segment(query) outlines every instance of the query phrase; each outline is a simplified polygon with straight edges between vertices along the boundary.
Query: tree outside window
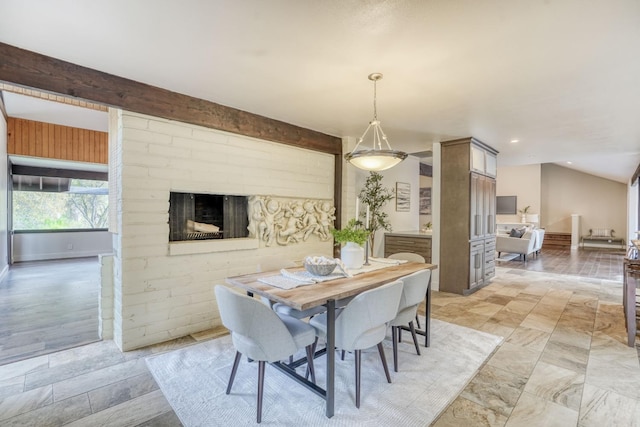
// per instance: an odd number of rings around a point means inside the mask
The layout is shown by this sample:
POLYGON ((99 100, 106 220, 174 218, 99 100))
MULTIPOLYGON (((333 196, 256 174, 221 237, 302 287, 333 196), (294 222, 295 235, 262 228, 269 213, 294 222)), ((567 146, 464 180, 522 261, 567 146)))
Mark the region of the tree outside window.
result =
POLYGON ((103 181, 72 179, 68 191, 60 192, 22 191, 14 189, 13 194, 13 230, 50 230, 73 229, 103 229, 108 227, 108 183, 103 181))

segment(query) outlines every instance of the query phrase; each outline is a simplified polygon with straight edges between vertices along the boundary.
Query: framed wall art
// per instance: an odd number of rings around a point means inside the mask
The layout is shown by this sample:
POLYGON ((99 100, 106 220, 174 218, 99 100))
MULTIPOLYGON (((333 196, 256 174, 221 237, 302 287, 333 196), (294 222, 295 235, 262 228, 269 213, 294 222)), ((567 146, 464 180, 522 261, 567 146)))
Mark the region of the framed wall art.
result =
POLYGON ((406 212, 410 211, 410 183, 396 182, 396 211, 401 212, 406 212))
POLYGON ((431 202, 431 195, 432 187, 424 187, 419 189, 419 215, 432 215, 431 202))

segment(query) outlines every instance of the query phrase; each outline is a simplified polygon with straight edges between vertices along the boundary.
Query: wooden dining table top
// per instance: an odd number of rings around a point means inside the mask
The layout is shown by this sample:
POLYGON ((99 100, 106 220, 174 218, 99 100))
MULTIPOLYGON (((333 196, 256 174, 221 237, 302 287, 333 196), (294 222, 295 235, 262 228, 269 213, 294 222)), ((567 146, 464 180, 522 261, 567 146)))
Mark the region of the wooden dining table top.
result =
MULTIPOLYGON (((260 282, 258 279, 279 274, 279 271, 270 271, 230 277, 225 279, 228 284, 244 289, 249 292, 265 297, 273 301, 282 303, 299 310, 303 310, 325 304, 329 299, 337 299, 347 298, 396 280, 415 272, 427 269, 432 270, 438 267, 433 264, 408 262, 397 265, 393 265, 380 269, 355 275, 349 278, 342 278, 308 285, 304 285, 291 289, 283 289, 260 282)), ((303 271, 303 267, 288 269, 291 271, 303 271)))

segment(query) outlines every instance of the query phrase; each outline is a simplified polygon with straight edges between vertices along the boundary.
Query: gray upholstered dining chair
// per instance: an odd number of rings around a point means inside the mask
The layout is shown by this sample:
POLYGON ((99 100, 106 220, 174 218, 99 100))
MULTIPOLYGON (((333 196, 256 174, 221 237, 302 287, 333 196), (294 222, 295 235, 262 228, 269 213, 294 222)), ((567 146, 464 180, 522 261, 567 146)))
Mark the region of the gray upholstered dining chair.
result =
POLYGON ((418 254, 409 252, 400 252, 398 253, 390 254, 388 258, 393 259, 410 261, 411 262, 419 262, 424 263, 426 262, 424 257, 418 254))
MULTIPOLYGON (((355 352, 356 398, 356 407, 360 408, 361 350, 377 346, 387 380, 391 384, 391 380, 382 344, 386 335, 387 323, 396 316, 403 285, 401 281, 395 281, 362 293, 351 300, 337 315, 335 321, 335 339, 336 347, 345 350, 355 352)), ((309 323, 315 328, 318 337, 326 339, 327 331, 327 314, 323 313, 312 318, 309 323)))
MULTIPOLYGON (((407 252, 401 252, 392 254, 387 258, 401 260, 405 260, 411 262, 417 262, 424 263, 426 262, 425 258, 421 255, 415 253, 407 252)), ((418 328, 421 327, 419 319, 416 313, 415 319, 418 328)))
POLYGON ((257 419, 257 423, 261 422, 265 367, 265 362, 274 362, 282 360, 305 348, 312 381, 315 382, 315 371, 313 367, 312 345, 315 341, 315 329, 308 324, 292 317, 279 315, 256 299, 234 292, 219 284, 214 288, 221 319, 224 326, 231 331, 232 340, 236 351, 234 362, 228 385, 225 394, 230 394, 242 353, 253 361, 258 361, 257 419))
POLYGON ((398 373, 398 352, 399 332, 401 327, 408 324, 411 332, 417 354, 420 355, 420 351, 413 322, 413 320, 417 315, 417 310, 420 303, 424 300, 429 283, 431 274, 431 270, 423 270, 411 274, 400 279, 403 283, 403 288, 397 314, 393 320, 389 324, 392 328, 393 353, 394 359, 394 371, 398 373))

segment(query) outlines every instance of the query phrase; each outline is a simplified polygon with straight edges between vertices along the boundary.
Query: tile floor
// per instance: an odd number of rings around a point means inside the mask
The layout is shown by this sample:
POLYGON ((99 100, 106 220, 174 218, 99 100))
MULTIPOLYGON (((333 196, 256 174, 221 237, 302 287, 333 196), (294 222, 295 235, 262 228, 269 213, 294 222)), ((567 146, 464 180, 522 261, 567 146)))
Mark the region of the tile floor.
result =
MULTIPOLYGON (((434 292, 433 316, 438 319, 503 336, 505 340, 458 397, 436 421, 434 426, 627 426, 640 425, 640 367, 637 350, 625 345, 625 331, 621 305, 621 281, 544 273, 522 269, 498 267, 498 274, 491 285, 468 297, 434 292)), ((218 335, 224 331, 212 331, 135 351, 122 354, 110 340, 0 366, 0 425, 57 426, 61 425, 150 426, 180 426, 179 422, 143 363, 146 356, 182 347, 218 335)), ((421 356, 428 357, 428 350, 421 356)))

